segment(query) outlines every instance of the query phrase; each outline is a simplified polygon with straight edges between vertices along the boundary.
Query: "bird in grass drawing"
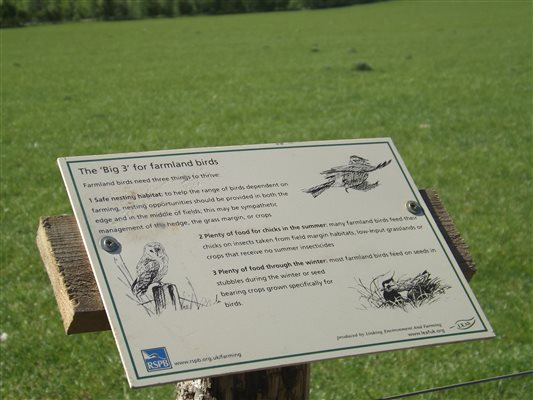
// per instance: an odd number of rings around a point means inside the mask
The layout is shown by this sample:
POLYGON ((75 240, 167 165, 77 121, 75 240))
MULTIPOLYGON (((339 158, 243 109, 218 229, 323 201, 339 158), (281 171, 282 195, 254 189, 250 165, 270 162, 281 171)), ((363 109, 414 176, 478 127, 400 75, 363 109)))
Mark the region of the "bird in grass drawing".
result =
POLYGON ((400 305, 406 301, 400 293, 400 289, 392 277, 382 282, 383 297, 386 303, 390 305, 400 305))
POLYGON ((371 183, 368 182, 369 173, 385 167, 390 164, 391 160, 382 162, 377 165, 373 165, 366 159, 353 154, 349 160, 349 164, 344 166, 334 167, 320 173, 328 180, 324 183, 302 191, 309 193, 315 198, 331 187, 343 187, 347 193, 349 188, 361 191, 368 191, 375 188, 379 185, 379 181, 371 183))
POLYGON ((138 297, 145 295, 149 287, 154 284, 163 285, 161 281, 168 271, 168 257, 162 244, 158 242, 149 242, 144 247, 143 254, 136 267, 137 278, 133 282, 131 286, 132 292, 138 297))

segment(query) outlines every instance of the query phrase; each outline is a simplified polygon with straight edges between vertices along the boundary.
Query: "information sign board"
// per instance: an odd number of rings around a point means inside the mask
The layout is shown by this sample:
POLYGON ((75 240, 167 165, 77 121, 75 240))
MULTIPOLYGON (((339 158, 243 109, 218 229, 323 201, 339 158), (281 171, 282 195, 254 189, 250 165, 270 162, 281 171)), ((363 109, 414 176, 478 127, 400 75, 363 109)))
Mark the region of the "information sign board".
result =
POLYGON ((222 147, 62 158, 58 161, 131 387, 136 387, 366 353, 492 337, 494 333, 433 220, 392 141, 388 138, 222 147))

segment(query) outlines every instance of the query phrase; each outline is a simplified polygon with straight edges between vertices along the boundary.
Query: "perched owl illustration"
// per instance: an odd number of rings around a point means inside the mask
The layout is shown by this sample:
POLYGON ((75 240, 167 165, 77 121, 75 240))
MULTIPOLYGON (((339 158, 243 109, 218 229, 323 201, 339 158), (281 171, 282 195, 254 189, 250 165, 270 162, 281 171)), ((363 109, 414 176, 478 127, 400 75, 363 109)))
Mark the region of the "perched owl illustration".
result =
POLYGON ((324 183, 304 190, 304 192, 312 194, 313 197, 316 197, 331 187, 343 187, 347 193, 349 189, 364 191, 370 190, 378 186, 379 182, 369 183, 367 181, 369 173, 385 167, 390 164, 391 160, 385 161, 377 165, 371 165, 367 159, 352 154, 349 161, 349 165, 334 167, 321 173, 328 180, 324 183))
POLYGON ((168 257, 162 244, 158 242, 151 242, 144 245, 143 255, 139 261, 136 268, 137 277, 133 282, 131 286, 132 292, 138 297, 144 295, 147 291, 150 285, 155 284, 162 285, 162 279, 168 270, 168 257))

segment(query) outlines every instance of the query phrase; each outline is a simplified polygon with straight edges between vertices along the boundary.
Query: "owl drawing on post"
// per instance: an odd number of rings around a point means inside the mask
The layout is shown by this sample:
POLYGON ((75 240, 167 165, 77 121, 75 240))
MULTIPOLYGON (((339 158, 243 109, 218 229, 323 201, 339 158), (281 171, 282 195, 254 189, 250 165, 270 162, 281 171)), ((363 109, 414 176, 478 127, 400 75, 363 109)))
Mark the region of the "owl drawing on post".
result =
POLYGON ((131 286, 131 290, 138 298, 143 295, 145 295, 149 287, 155 284, 160 286, 163 285, 162 279, 166 274, 168 270, 168 257, 162 244, 158 242, 149 242, 144 247, 143 254, 136 267, 137 276, 131 286))

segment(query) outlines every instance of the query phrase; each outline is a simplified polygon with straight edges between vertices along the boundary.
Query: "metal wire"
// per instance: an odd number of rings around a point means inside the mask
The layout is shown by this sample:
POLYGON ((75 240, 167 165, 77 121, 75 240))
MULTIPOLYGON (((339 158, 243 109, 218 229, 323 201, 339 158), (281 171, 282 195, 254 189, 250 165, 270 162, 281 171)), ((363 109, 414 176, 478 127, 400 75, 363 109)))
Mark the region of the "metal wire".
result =
POLYGON ((390 400, 403 398, 422 394, 444 390, 460 387, 488 382, 492 381, 505 379, 517 377, 532 374, 533 370, 530 370, 511 374, 471 381, 449 385, 428 389, 407 393, 402 394, 389 397, 380 398, 379 400, 390 400))

